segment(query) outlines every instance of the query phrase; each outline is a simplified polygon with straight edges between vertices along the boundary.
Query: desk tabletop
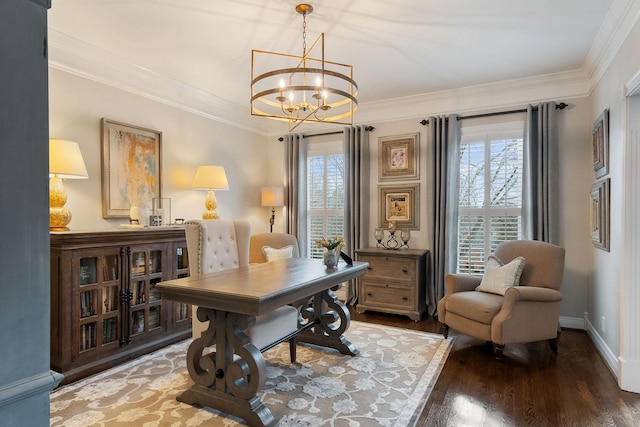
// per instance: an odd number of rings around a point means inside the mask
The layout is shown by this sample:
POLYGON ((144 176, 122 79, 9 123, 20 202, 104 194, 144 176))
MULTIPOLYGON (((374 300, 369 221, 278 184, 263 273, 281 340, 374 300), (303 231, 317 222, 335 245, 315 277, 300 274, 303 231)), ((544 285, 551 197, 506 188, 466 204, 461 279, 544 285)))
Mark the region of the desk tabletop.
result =
POLYGON ((160 291, 162 298, 232 312, 257 316, 268 312, 278 307, 298 301, 364 274, 369 263, 363 262, 354 262, 352 267, 341 262, 336 269, 327 269, 320 259, 297 258, 251 265, 245 268, 235 269, 209 274, 161 282, 156 285, 160 291))

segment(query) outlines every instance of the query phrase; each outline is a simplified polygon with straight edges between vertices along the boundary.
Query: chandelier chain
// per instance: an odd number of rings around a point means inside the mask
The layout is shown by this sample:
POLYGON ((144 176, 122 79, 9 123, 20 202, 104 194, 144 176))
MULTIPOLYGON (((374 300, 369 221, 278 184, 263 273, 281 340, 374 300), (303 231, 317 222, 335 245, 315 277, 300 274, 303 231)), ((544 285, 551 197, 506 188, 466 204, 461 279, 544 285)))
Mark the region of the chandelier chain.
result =
POLYGON ((303 57, 306 57, 306 13, 303 13, 303 53, 303 57))

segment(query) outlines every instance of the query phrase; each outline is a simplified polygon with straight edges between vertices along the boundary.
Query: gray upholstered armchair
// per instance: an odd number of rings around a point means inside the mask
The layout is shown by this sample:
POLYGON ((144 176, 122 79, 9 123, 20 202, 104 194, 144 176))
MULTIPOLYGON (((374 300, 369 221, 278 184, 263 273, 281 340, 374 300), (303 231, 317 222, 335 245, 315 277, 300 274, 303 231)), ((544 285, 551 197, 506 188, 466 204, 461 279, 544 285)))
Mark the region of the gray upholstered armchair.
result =
MULTIPOLYGON (((196 275, 205 274, 240 268, 249 268, 250 224, 245 220, 190 220, 185 223, 185 231, 188 250, 190 257, 190 275, 196 275)), ((298 327, 298 310, 290 306, 283 306, 263 315, 257 316, 254 324, 244 331, 258 350, 265 351, 281 340, 297 331, 298 327)), ((208 327, 208 321, 198 316, 195 305, 192 322, 194 340, 208 327)), ((291 362, 296 360, 296 341, 294 337, 289 339, 291 362)))
POLYGON ((494 255, 506 265, 518 257, 524 257, 524 266, 517 286, 506 288, 503 295, 475 290, 482 281, 482 276, 459 274, 448 274, 445 279, 445 294, 438 304, 438 316, 443 325, 443 334, 446 338, 450 328, 470 336, 492 342, 495 346, 496 357, 501 358, 505 344, 549 340, 552 351, 557 352, 557 342, 562 295, 559 291, 563 280, 565 249, 561 247, 538 241, 519 240, 503 242, 498 245, 494 255))

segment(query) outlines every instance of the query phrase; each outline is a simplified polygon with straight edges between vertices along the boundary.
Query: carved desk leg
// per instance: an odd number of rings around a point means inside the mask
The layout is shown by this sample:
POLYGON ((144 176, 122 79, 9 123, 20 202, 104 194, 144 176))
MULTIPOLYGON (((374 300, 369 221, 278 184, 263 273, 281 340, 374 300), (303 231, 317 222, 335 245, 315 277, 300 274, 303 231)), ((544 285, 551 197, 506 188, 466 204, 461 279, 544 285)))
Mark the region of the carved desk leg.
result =
POLYGON ((346 307, 333 293, 330 288, 320 293, 314 295, 310 300, 310 305, 301 308, 301 317, 309 322, 317 321, 317 324, 313 328, 298 335, 298 340, 301 341, 336 349, 343 354, 355 356, 360 352, 342 334, 348 329, 350 322, 350 313, 346 307))
POLYGON ((198 404, 210 407, 246 420, 250 426, 266 427, 275 425, 276 421, 269 409, 264 406, 257 395, 257 391, 263 387, 265 380, 266 363, 261 353, 251 344, 248 336, 242 331, 255 321, 255 317, 236 314, 223 311, 199 307, 197 311, 198 321, 209 321, 209 326, 201 335, 190 344, 187 354, 187 366, 189 373, 195 384, 176 398, 179 401, 190 404, 198 404), (204 350, 212 345, 216 345, 212 352, 204 354, 204 350))

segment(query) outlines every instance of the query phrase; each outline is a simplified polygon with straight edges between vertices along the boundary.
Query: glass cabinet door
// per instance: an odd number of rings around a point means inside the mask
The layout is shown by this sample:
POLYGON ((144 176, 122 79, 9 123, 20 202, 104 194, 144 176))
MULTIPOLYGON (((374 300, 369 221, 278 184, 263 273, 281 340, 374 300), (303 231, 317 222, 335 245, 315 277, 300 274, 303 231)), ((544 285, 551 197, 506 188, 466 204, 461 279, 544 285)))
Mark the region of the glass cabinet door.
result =
POLYGON ((106 346, 119 341, 121 316, 120 308, 121 288, 121 252, 119 248, 109 248, 98 251, 78 251, 75 258, 77 262, 77 270, 71 280, 78 282, 77 308, 73 311, 79 314, 78 330, 75 336, 74 344, 80 353, 86 352, 106 346))
POLYGON ((163 318, 162 301, 156 284, 169 278, 168 273, 169 267, 166 260, 166 245, 144 245, 130 248, 130 259, 129 298, 129 327, 127 333, 130 338, 140 334, 162 329, 164 319, 163 318))

